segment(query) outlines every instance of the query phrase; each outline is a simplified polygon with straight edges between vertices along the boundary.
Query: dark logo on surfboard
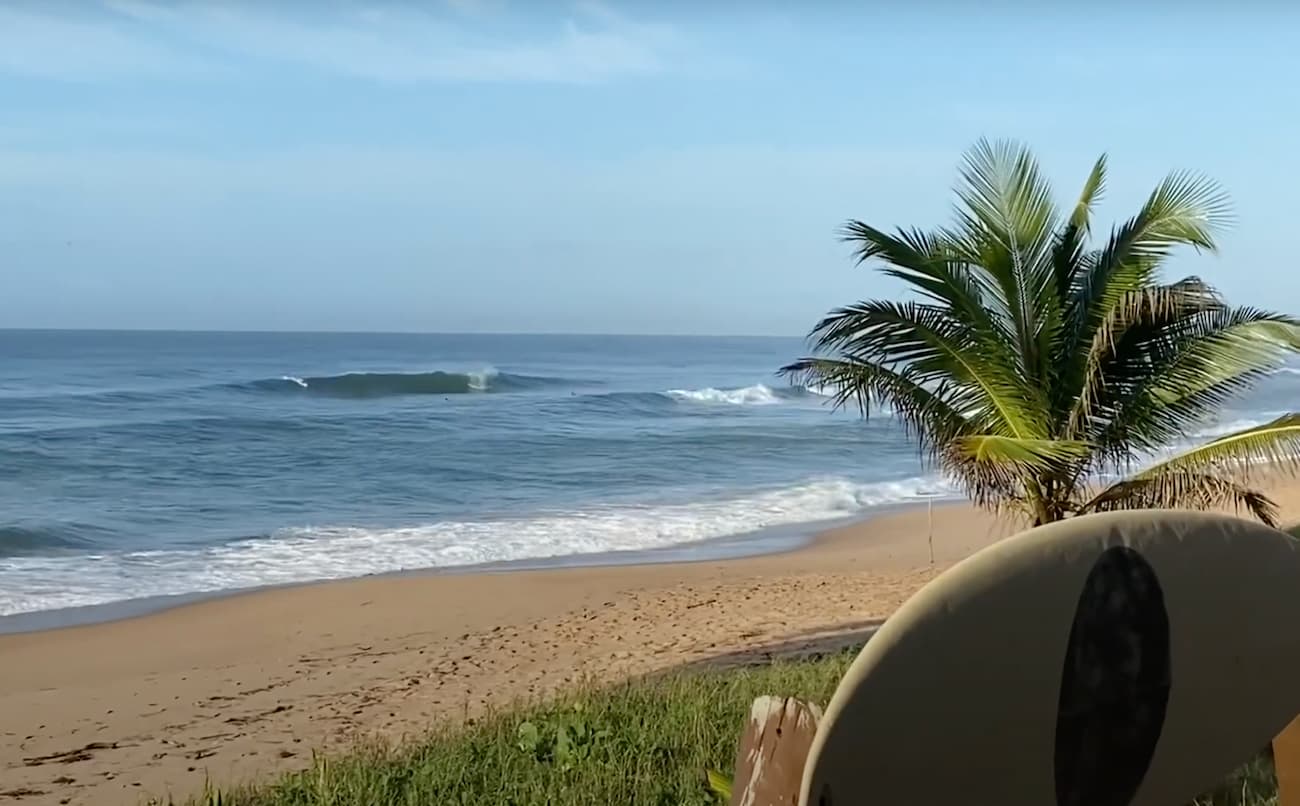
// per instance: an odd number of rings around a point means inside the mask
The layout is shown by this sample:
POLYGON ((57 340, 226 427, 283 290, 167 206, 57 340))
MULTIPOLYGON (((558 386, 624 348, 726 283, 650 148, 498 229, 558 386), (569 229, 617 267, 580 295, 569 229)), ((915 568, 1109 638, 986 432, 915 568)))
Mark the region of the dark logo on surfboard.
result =
POLYGON ((1135 549, 1116 545, 1102 552, 1085 580, 1072 625, 1063 667, 1055 736, 1055 777, 1057 806, 1125 806, 1132 800, 1151 762, 1161 734, 1171 687, 1170 628, 1162 591, 1154 569, 1135 549))

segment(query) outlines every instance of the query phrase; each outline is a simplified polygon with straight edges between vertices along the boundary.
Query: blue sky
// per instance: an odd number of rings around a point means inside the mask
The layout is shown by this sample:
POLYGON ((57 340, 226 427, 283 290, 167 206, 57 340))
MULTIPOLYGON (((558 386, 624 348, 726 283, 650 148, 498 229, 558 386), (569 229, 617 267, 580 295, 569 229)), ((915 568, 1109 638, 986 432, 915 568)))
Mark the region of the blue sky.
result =
POLYGON ((1298 12, 1279 4, 1065 4, 849 3, 778 4, 433 0, 422 3, 0 1, 0 326, 463 331, 801 334, 831 305, 896 292, 896 285, 852 264, 835 232, 848 217, 886 226, 943 223, 960 152, 980 136, 1019 138, 1034 145, 1063 198, 1072 196, 1098 153, 1111 154, 1111 192, 1102 216, 1123 217, 1171 169, 1194 168, 1220 179, 1234 197, 1239 221, 1216 258, 1185 256, 1170 270, 1203 275, 1236 301, 1300 312, 1300 272, 1291 262, 1300 153, 1295 146, 1298 12))

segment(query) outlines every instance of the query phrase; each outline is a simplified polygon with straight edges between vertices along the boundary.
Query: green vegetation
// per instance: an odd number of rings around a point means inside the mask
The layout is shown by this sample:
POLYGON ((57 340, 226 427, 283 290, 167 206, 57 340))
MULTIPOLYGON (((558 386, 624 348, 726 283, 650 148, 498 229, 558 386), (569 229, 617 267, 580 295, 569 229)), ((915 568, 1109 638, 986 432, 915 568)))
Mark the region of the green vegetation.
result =
POLYGON ((946 228, 886 231, 852 220, 844 230, 860 261, 879 260, 886 275, 904 282, 914 297, 907 301, 865 300, 831 312, 812 330, 813 355, 783 369, 795 381, 827 387, 842 405, 887 405, 920 442, 921 448, 981 505, 1018 512, 1037 524, 1092 511, 1160 507, 1209 508, 1230 505, 1275 524, 1277 505, 1250 485, 1249 467, 1262 461, 1295 464, 1300 441, 1300 413, 1222 437, 1129 475, 1134 465, 1206 424, 1225 402, 1276 367, 1300 345, 1300 324, 1292 317, 1251 308, 1231 308, 1200 278, 1163 282, 1160 269, 1177 247, 1216 252, 1216 234, 1230 219, 1227 196, 1215 183, 1192 173, 1174 173, 1158 184, 1137 213, 1092 247, 1093 211, 1106 186, 1106 157, 1097 160, 1075 204, 1061 211, 1032 154, 1022 145, 981 141, 966 156, 958 185, 954 223, 946 228), (1122 479, 1096 490, 1096 478, 1122 479))
MULTIPOLYGON (((801 661, 778 662, 767 666, 695 671, 631 682, 610 688, 585 690, 551 704, 495 715, 469 726, 435 733, 423 741, 395 748, 368 747, 334 758, 319 758, 313 768, 259 787, 208 794, 191 802, 196 806, 407 806, 430 804, 609 806, 632 804, 655 806, 715 806, 719 802, 705 780, 708 769, 730 771, 737 741, 753 698, 774 692, 826 703, 855 653, 843 652, 801 661)), ((1263 806, 1277 802, 1271 764, 1262 758, 1243 769, 1200 802, 1225 806, 1263 806)))
POLYGON ((693 671, 630 682, 608 688, 583 688, 553 703, 493 715, 467 727, 444 728, 421 741, 393 748, 362 748, 340 757, 319 760, 312 769, 265 786, 213 795, 195 804, 233 806, 389 806, 422 804, 561 804, 565 806, 635 804, 655 806, 712 806, 718 802, 705 782, 707 769, 731 771, 736 743, 753 698, 772 692, 826 703, 855 654, 845 652, 802 662, 779 662, 763 666, 693 671))

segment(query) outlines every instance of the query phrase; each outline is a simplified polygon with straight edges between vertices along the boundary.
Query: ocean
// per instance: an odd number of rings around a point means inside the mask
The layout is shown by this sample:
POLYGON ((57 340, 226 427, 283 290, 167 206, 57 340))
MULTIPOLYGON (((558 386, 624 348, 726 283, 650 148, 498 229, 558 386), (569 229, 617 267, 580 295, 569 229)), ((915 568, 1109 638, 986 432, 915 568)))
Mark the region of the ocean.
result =
MULTIPOLYGON (((914 445, 887 415, 864 421, 853 411, 835 411, 818 391, 788 386, 774 371, 804 351, 799 339, 594 336, 0 331, 0 616, 419 569, 452 569, 506 563, 566 564, 712 556, 765 550, 816 531, 813 525, 862 515, 876 508, 953 495, 940 478, 925 473, 914 445)), ((1300 370, 1288 367, 1206 428, 1207 434, 1267 419, 1298 398, 1300 370)))

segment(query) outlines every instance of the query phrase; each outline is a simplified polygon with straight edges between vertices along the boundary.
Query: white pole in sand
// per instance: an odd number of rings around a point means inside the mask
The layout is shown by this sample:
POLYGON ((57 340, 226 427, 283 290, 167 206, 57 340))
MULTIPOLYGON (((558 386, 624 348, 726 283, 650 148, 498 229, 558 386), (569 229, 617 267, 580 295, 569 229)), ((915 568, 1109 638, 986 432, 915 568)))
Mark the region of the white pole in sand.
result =
POLYGON ((933 534, 933 496, 927 496, 928 541, 929 553, 929 561, 932 566, 934 563, 933 534))

